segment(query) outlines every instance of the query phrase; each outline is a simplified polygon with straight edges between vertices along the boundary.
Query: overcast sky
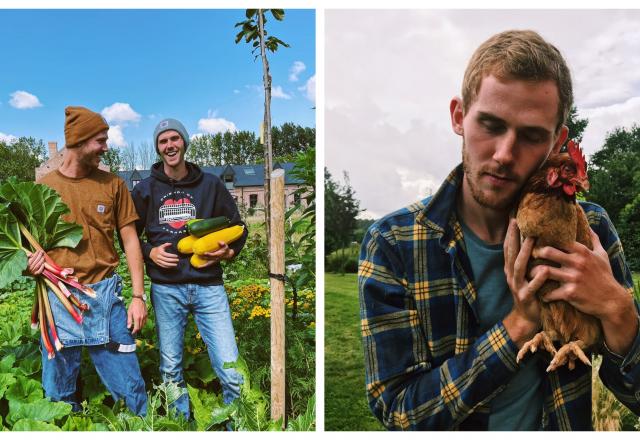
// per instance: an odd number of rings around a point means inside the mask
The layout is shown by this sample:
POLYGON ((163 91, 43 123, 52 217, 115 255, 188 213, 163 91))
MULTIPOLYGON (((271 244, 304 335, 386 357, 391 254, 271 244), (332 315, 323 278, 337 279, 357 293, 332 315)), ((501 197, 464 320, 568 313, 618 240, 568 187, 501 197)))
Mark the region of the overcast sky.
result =
POLYGON ((376 218, 423 198, 436 191, 445 177, 461 161, 461 139, 451 131, 448 107, 451 97, 459 95, 465 67, 475 48, 493 34, 509 29, 533 29, 561 50, 573 74, 575 102, 581 116, 590 120, 581 145, 588 156, 602 147, 607 132, 618 126, 628 127, 640 121, 640 11, 575 10, 567 11, 525 11, 521 10, 453 11, 381 10, 369 11, 327 10, 325 17, 325 149, 326 165, 335 178, 346 171, 366 216, 376 218))

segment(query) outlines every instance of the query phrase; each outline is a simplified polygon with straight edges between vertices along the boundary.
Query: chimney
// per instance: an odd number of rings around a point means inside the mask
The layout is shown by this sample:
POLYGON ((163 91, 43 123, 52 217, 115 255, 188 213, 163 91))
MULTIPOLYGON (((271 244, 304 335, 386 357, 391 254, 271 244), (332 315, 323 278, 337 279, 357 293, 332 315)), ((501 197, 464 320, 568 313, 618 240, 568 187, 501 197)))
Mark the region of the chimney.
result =
POLYGON ((49 159, 53 159, 57 154, 58 153, 57 146, 57 142, 55 141, 50 141, 48 142, 49 152, 49 159))

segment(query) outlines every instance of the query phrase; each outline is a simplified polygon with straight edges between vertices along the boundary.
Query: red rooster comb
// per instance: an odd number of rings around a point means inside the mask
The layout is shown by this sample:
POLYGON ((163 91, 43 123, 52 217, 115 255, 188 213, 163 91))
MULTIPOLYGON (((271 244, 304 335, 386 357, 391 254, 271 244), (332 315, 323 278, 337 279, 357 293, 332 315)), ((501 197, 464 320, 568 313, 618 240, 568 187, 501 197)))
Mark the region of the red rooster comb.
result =
POLYGON ((580 147, 577 143, 570 139, 567 144, 567 149, 571 159, 576 166, 578 177, 581 179, 587 179, 586 162, 585 157, 580 147))

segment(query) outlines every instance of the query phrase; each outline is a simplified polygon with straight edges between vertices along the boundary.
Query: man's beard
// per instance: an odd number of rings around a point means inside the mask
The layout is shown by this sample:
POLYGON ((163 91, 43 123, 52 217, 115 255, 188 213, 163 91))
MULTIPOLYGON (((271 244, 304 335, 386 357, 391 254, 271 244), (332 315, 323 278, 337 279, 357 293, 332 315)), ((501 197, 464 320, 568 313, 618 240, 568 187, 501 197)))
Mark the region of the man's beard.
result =
POLYGON ((516 193, 511 197, 498 198, 492 197, 476 185, 476 183, 484 172, 491 172, 495 174, 512 178, 516 178, 512 174, 509 168, 499 165, 496 169, 490 170, 477 169, 475 175, 471 167, 470 161, 464 140, 462 150, 464 178, 465 178, 473 198, 478 204, 486 208, 498 211, 504 211, 510 209, 515 202, 516 198, 516 193))

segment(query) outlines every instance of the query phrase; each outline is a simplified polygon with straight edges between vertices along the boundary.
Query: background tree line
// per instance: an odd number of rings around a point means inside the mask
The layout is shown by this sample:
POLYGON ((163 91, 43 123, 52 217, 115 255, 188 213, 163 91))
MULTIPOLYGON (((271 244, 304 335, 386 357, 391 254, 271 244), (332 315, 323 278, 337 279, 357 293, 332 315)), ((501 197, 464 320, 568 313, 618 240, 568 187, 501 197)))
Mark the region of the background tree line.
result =
MULTIPOLYGON (((214 166, 228 164, 239 165, 264 163, 263 148, 259 136, 249 131, 238 131, 204 135, 191 139, 186 159, 201 166, 214 166)), ((35 180, 35 169, 48 159, 48 152, 43 141, 30 137, 21 137, 14 142, 0 141, 0 181, 12 176, 17 176, 20 180, 31 181, 35 180)), ((315 147, 315 128, 303 127, 293 123, 286 123, 272 128, 273 154, 274 162, 293 162, 298 153, 315 147)), ((110 168, 112 172, 124 170, 141 169, 148 169, 159 160, 152 142, 143 142, 139 144, 131 143, 121 148, 111 148, 102 156, 102 162, 110 168)))

